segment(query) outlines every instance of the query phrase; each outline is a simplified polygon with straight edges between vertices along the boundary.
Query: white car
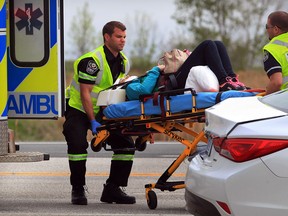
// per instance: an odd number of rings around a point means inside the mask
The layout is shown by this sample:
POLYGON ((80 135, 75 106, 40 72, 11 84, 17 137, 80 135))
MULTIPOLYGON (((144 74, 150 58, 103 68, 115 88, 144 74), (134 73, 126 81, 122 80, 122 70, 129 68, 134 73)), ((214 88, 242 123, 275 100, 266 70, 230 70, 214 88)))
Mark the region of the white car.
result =
POLYGON ((187 171, 185 192, 186 208, 190 213, 196 216, 288 216, 288 114, 288 89, 263 97, 253 96, 255 97, 230 98, 210 108, 206 109, 206 121, 205 130, 208 140, 207 148, 192 158, 187 171))

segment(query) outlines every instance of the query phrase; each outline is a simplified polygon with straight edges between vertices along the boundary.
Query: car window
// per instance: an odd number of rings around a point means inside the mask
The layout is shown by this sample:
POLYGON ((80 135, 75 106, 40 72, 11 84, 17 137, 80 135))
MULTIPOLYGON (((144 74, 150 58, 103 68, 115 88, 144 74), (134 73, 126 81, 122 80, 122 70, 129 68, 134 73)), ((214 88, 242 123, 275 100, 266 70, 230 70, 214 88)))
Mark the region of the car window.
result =
POLYGON ((284 89, 284 90, 279 91, 272 94, 265 96, 258 99, 263 103, 273 107, 284 112, 288 113, 288 89, 284 89))

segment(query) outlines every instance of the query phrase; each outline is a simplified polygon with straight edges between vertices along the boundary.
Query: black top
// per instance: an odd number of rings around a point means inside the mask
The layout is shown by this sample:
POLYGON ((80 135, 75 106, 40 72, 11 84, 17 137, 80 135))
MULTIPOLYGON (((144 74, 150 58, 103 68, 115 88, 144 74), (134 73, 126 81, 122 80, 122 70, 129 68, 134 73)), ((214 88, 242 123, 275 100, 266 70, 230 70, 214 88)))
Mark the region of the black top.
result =
POLYGON ((273 57, 273 55, 267 51, 264 51, 264 55, 263 60, 264 64, 264 68, 266 72, 268 77, 269 77, 276 72, 282 72, 282 68, 278 61, 273 57))

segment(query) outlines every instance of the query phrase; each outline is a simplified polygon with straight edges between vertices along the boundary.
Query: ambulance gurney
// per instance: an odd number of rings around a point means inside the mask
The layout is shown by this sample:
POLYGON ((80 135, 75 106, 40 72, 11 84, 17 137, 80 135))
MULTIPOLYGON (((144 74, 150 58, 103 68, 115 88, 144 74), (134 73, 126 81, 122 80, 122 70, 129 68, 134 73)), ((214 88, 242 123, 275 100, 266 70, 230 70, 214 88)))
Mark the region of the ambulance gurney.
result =
POLYGON ((142 95, 139 100, 122 102, 117 104, 113 104, 106 107, 103 111, 103 119, 102 126, 97 128, 98 133, 91 142, 91 148, 95 151, 99 151, 103 146, 105 150, 109 150, 105 141, 109 136, 109 132, 115 130, 119 130, 124 134, 137 137, 135 141, 135 150, 143 151, 146 147, 147 141, 153 142, 153 133, 161 133, 175 141, 179 142, 187 147, 185 148, 174 161, 160 177, 156 183, 151 183, 145 185, 147 203, 150 209, 155 209, 157 206, 157 197, 153 189, 159 189, 162 191, 174 191, 185 187, 184 181, 179 181, 169 182, 167 181, 185 159, 187 157, 194 153, 197 147, 197 144, 201 141, 206 143, 207 141, 203 130, 198 132, 192 129, 191 125, 205 122, 205 109, 231 97, 243 97, 256 96, 255 92, 230 91, 224 92, 202 92, 196 93, 191 89, 183 89, 179 90, 174 90, 160 93, 155 101, 155 95, 142 95), (186 134, 192 139, 185 139, 184 136, 178 134, 186 134))

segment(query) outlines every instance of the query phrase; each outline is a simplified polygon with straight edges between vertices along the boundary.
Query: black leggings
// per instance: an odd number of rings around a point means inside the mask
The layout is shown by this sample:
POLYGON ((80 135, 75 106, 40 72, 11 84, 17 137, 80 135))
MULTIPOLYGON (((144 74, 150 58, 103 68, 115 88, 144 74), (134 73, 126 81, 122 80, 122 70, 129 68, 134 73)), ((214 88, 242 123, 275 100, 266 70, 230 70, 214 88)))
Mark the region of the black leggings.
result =
POLYGON ((187 59, 175 74, 176 80, 177 80, 178 88, 184 88, 185 86, 186 80, 190 71, 193 66, 200 66, 198 65, 208 66, 213 71, 216 76, 218 80, 220 85, 226 81, 226 76, 234 77, 236 76, 233 71, 229 56, 228 57, 227 51, 223 43, 219 41, 206 40, 201 43, 195 48, 187 59))

